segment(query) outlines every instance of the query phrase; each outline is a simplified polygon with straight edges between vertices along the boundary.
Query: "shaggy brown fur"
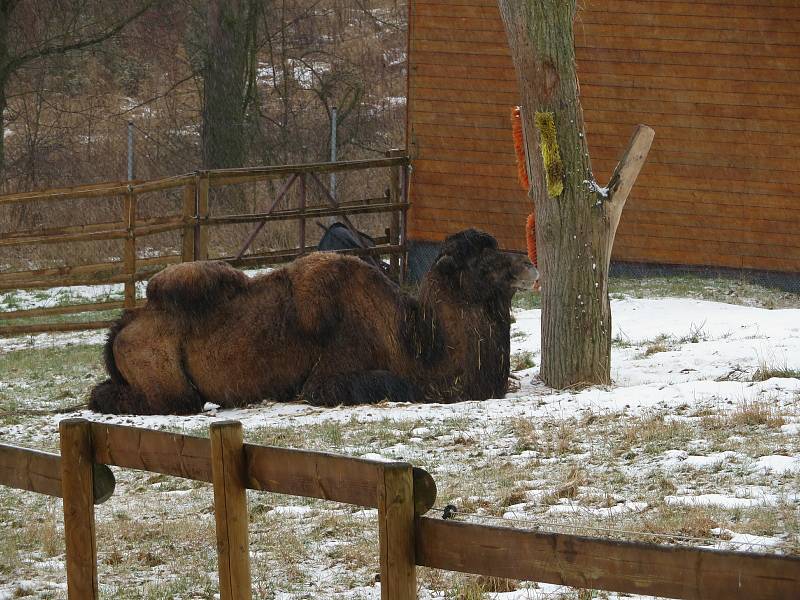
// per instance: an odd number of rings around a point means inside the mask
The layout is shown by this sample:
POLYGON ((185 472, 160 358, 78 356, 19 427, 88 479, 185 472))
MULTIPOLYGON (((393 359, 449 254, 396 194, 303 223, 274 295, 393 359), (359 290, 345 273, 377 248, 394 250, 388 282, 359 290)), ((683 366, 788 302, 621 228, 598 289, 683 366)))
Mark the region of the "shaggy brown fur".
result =
POLYGON ((509 376, 510 304, 515 289, 529 288, 538 275, 527 258, 500 253, 493 237, 472 229, 447 238, 433 267, 421 285, 418 300, 406 294, 374 268, 357 259, 329 253, 317 253, 301 258, 285 268, 251 279, 222 262, 187 263, 169 267, 150 280, 145 307, 127 312, 110 331, 105 357, 110 379, 93 389, 89 406, 98 412, 148 414, 199 412, 206 401, 230 408, 266 399, 288 401, 299 397, 317 405, 359 404, 383 401, 450 402, 503 396, 509 376))

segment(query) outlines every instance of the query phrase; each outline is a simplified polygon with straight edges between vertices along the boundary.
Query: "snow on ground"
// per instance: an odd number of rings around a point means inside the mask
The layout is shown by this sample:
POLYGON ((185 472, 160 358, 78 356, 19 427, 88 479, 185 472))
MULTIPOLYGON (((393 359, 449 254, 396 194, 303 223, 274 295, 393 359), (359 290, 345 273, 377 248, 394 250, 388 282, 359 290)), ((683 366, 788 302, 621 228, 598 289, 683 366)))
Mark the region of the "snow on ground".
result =
MULTIPOLYGON (((447 503, 455 505, 460 519, 588 534, 764 552, 800 553, 800 378, 800 309, 775 310, 680 298, 613 300, 612 385, 555 393, 536 380, 536 366, 515 373, 514 389, 503 399, 445 405, 393 404, 327 409, 292 403, 270 403, 232 411, 208 405, 206 413, 190 416, 102 416, 84 410, 64 415, 38 415, 0 421, 1 440, 35 447, 56 448, 58 420, 69 416, 201 434, 214 419, 241 420, 248 441, 330 450, 368 458, 403 459, 429 469, 439 485, 438 511, 447 503)), ((265 494, 251 495, 254 528, 252 539, 256 582, 279 599, 310 597, 377 598, 374 512, 265 494)), ((165 550, 163 539, 144 554, 123 542, 132 522, 154 520, 162 528, 184 536, 189 522, 205 536, 213 525, 208 509, 211 492, 200 484, 117 469, 118 493, 98 511, 102 572, 114 583, 105 590, 125 597, 144 597, 142 578, 186 585, 186 597, 206 597, 203 586, 214 589, 214 552, 193 539, 190 547, 165 550), (204 564, 199 579, 185 583, 159 552, 185 554, 204 564)), ((63 579, 63 552, 19 539, 15 557, 0 551, 0 599, 18 590, 44 598, 64 593, 51 582, 63 579)), ((17 394, 22 408, 47 407, 55 388, 67 386, 64 404, 72 404, 103 376, 98 361, 72 377, 35 382, 36 372, 19 373, 0 381, 0 395, 17 394)), ((101 344, 103 332, 45 335, 0 341, 0 360, 21 349, 101 344)), ((512 353, 540 363, 539 310, 518 310, 512 332, 512 353)), ((0 490, 0 537, 19 527, 27 506, 44 506, 58 533, 58 507, 0 490)), ((422 570, 423 598, 453 597, 468 584, 422 570)), ((557 586, 520 584, 491 596, 498 599, 546 598, 569 592, 557 586)), ((40 522, 34 533, 47 530, 40 522)))

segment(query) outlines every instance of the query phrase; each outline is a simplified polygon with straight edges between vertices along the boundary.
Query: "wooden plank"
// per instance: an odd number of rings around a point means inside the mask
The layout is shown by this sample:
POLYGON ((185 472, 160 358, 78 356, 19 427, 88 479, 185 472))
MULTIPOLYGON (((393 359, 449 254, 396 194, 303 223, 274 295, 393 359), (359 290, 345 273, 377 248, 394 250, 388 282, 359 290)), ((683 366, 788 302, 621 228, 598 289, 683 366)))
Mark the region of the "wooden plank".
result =
MULTIPOLYGON (((56 286, 74 286, 108 284, 124 283, 128 277, 121 268, 116 268, 110 273, 95 274, 93 277, 85 275, 72 277, 39 279, 28 277, 17 279, 0 280, 0 290, 11 289, 26 289, 49 288, 56 286)), ((146 280, 159 271, 163 265, 181 261, 160 259, 157 263, 159 266, 139 270, 136 275, 137 281, 146 280)), ((146 261, 138 261, 142 263, 146 261)))
POLYGON ((651 228, 647 234, 631 233, 621 228, 617 235, 622 247, 632 247, 662 251, 669 251, 682 254, 690 261, 694 252, 701 252, 726 256, 774 259, 796 265, 800 264, 800 251, 794 248, 778 247, 768 244, 763 244, 693 239, 692 237, 666 236, 654 237, 651 233, 659 228, 651 228))
POLYGON ((62 227, 56 227, 37 229, 10 231, 3 234, 4 239, 10 239, 23 238, 29 236, 34 236, 45 237, 81 233, 89 233, 112 230, 119 230, 124 228, 124 224, 120 221, 110 222, 94 223, 62 227))
MULTIPOLYGON (((751 171, 748 178, 735 168, 725 168, 721 167, 709 168, 697 165, 663 164, 654 162, 646 167, 642 177, 646 179, 649 185, 660 179, 679 178, 688 184, 706 186, 700 189, 730 190, 733 192, 748 191, 760 193, 791 196, 793 186, 787 172, 779 171, 751 171)), ((614 166, 613 161, 606 159, 595 159, 593 163, 595 172, 609 172, 614 166)))
POLYGON ((800 268, 800 260, 795 260, 770 257, 739 255, 721 254, 715 253, 713 249, 707 251, 701 248, 696 249, 690 253, 686 251, 686 245, 676 248, 639 247, 635 245, 642 240, 635 238, 632 242, 627 239, 615 243, 614 260, 618 260, 632 262, 703 266, 727 267, 739 269, 752 269, 796 273, 800 268))
POLYGON ((39 308, 10 311, 0 311, 0 320, 7 320, 59 315, 112 310, 117 310, 123 307, 123 303, 119 301, 111 301, 109 302, 102 302, 39 308))
POLYGON ((707 52, 718 54, 749 54, 755 56, 766 56, 796 58, 798 54, 797 46, 789 45, 769 45, 761 43, 692 41, 692 40, 651 39, 631 37, 624 38, 611 36, 586 36, 576 37, 576 47, 642 50, 650 50, 666 52, 700 53, 707 52))
POLYGON ((716 29, 696 27, 680 27, 660 25, 647 25, 644 19, 642 25, 622 25, 596 24, 585 21, 576 26, 576 45, 582 45, 584 39, 594 37, 614 37, 618 39, 627 39, 636 37, 636 32, 640 33, 640 39, 659 41, 670 41, 679 49, 686 43, 702 42, 709 45, 709 51, 713 53, 715 44, 745 44, 749 46, 758 45, 762 47, 790 48, 794 46, 798 36, 798 32, 778 31, 755 33, 751 31, 736 29, 727 30, 720 28, 716 29))
POLYGON ((127 193, 129 182, 122 183, 114 182, 87 185, 65 188, 61 188, 39 191, 10 194, 0 196, 0 206, 15 203, 25 203, 39 201, 51 201, 84 198, 112 197, 127 193))
MULTIPOLYGON (((379 500, 377 483, 380 479, 384 462, 360 459, 320 452, 244 444, 244 449, 247 460, 248 488, 278 493, 304 496, 336 501, 360 506, 377 508, 379 500)), ((415 490, 418 509, 423 513, 430 508, 435 500, 435 485, 432 497, 430 487, 417 486, 415 490)), ((432 482, 431 476, 421 469, 414 469, 415 476, 432 482)))
POLYGON ((211 424, 209 431, 211 450, 212 481, 214 492, 214 509, 216 528, 220 596, 221 600, 249 600, 252 596, 250 569, 247 498, 246 489, 246 463, 243 448, 243 435, 241 422, 232 421, 219 421, 211 424))
POLYGON ((416 598, 415 541, 414 488, 411 465, 400 463, 384 463, 377 482, 380 566, 381 600, 412 600, 416 598))
POLYGON ((207 171, 212 187, 256 181, 262 181, 284 177, 297 173, 326 173, 379 168, 386 168, 399 165, 405 165, 409 163, 408 157, 394 157, 392 158, 364 159, 359 160, 275 166, 234 169, 224 169, 207 171))
POLYGON ((333 500, 355 505, 376 508, 378 504, 376 483, 381 473, 382 462, 346 457, 327 453, 245 444, 244 448, 247 459, 249 488, 278 493, 333 500))
POLYGON ((665 14, 657 12, 649 7, 645 11, 629 12, 614 12, 607 10, 593 10, 590 5, 588 10, 581 11, 576 25, 587 24, 619 25, 623 26, 632 25, 644 28, 643 34, 649 33, 649 28, 667 28, 679 30, 692 29, 715 30, 738 32, 741 40, 744 31, 755 37, 762 37, 758 34, 781 32, 800 34, 800 22, 785 18, 785 15, 778 15, 775 10, 771 12, 763 7, 753 8, 747 17, 715 16, 714 17, 682 14, 665 14))
MULTIPOLYGON (((748 167, 752 164, 762 169, 789 170, 793 162, 800 158, 800 144, 796 147, 750 144, 733 146, 729 144, 701 141, 688 143, 684 140, 658 137, 650 160, 681 162, 675 159, 686 159, 683 164, 707 164, 703 161, 712 160, 717 161, 720 166, 738 166, 748 167)), ((588 137, 591 157, 601 157, 604 152, 618 152, 624 144, 624 137, 620 135, 595 134, 588 137)))
POLYGON ((637 198, 629 201, 624 218, 628 224, 641 222, 658 223, 668 226, 689 223, 696 226, 713 227, 721 229, 787 234, 796 233, 800 222, 800 209, 792 211, 787 216, 780 211, 773 210, 769 220, 762 209, 755 211, 749 207, 724 207, 712 204, 700 204, 669 202, 637 198))
POLYGON ((602 61, 609 63, 609 67, 613 72, 613 64, 617 62, 637 62, 643 64, 664 64, 738 68, 743 70, 756 69, 776 69, 797 70, 800 66, 800 57, 750 56, 746 54, 717 54, 710 52, 699 55, 674 50, 668 51, 662 51, 647 49, 603 48, 589 48, 577 47, 576 56, 579 67, 584 60, 602 61))
MULTIPOLYGON (((760 3, 751 1, 743 5, 738 5, 734 2, 729 3, 721 2, 690 2, 631 0, 603 0, 602 4, 598 3, 590 3, 586 9, 626 13, 640 13, 670 15, 683 15, 699 17, 724 17, 750 18, 763 14, 760 3)), ((795 4, 788 3, 786 4, 775 4, 771 6, 780 7, 777 11, 773 11, 776 17, 788 20, 800 20, 800 8, 795 4)))
POLYGON ((524 232, 526 218, 530 211, 530 206, 523 205, 520 210, 512 212, 494 212, 488 213, 476 205, 457 208, 443 207, 438 203, 433 207, 419 207, 414 210, 414 219, 440 220, 446 222, 454 222, 471 223, 477 226, 491 225, 496 226, 521 227, 524 232))
POLYGON ((195 181, 195 174, 184 174, 155 180, 147 181, 132 185, 132 189, 136 195, 158 191, 170 190, 180 188, 195 181))
POLYGON ((59 422, 61 457, 61 473, 66 554, 67 587, 69 599, 98 599, 97 563, 93 495, 93 456, 91 427, 89 422, 84 419, 66 419, 59 422))
MULTIPOLYGON (((288 250, 281 250, 249 255, 240 259, 232 257, 222 257, 218 260, 224 260, 233 266, 241 268, 253 268, 276 264, 284 264, 289 262, 302 255, 298 249, 292 249, 288 250)), ((402 253, 406 251, 404 245, 396 246, 383 244, 372 247, 332 251, 339 254, 359 256, 366 255, 371 256, 390 255, 394 253, 402 253)), ((317 251, 316 246, 306 246, 305 253, 317 251)))
MULTIPOLYGON (((612 115, 627 121, 646 118, 651 122, 656 122, 675 127, 691 127, 699 129, 719 129, 758 132, 785 132, 787 126, 800 125, 800 110, 785 109, 781 110, 745 106, 724 108, 716 111, 717 106, 710 104, 701 105, 672 101, 645 101, 634 98, 589 98, 583 102, 584 113, 592 116, 593 121, 607 122, 606 115, 612 115)), ((486 97, 480 101, 470 102, 465 99, 446 101, 418 98, 414 103, 413 111, 440 115, 441 121, 448 122, 451 115, 498 118, 507 120, 512 105, 490 97, 486 97)), ((671 100, 681 100, 678 96, 671 100)))
POLYGON ((46 323, 26 325, 12 325, 0 327, 0 337, 50 332, 86 331, 90 330, 105 329, 111 326, 116 321, 110 320, 97 321, 66 323, 46 323))
POLYGON ((692 204, 709 204, 717 207, 718 211, 727 211, 735 207, 742 208, 752 214, 752 207, 757 203, 764 215, 772 215, 764 218, 775 219, 775 214, 792 215, 794 210, 800 209, 796 200, 789 197, 760 195, 756 199, 747 194, 732 194, 727 191, 719 191, 697 190, 689 188, 671 187, 673 188, 648 186, 637 189, 633 194, 634 202, 647 199, 678 203, 685 202, 692 204))
MULTIPOLYGON (((12 271, 0 273, 0 286, 8 286, 17 284, 24 286, 26 281, 42 281, 48 278, 51 279, 50 287, 58 285, 69 285, 61 282, 71 279, 83 278, 94 283, 106 283, 105 278, 123 273, 122 261, 114 261, 112 262, 70 266, 52 267, 23 271, 12 271)), ((181 260, 179 255, 164 255, 138 260, 139 264, 144 267, 172 264, 181 260)))
MULTIPOLYGON (((61 477, 61 459, 59 455, 26 448, 0 444, 0 484, 14 488, 57 497, 62 497, 61 477)), ((104 465, 93 464, 93 504, 100 504, 112 496, 115 486, 115 478, 109 468, 104 465)))
POLYGON ((652 240, 654 244, 664 243, 668 240, 685 245, 687 253, 699 246, 714 248, 717 253, 736 255, 750 255, 791 259, 800 259, 800 245, 797 240, 797 236, 772 233, 768 237, 764 233, 741 230, 733 230, 692 226, 688 224, 684 226, 666 226, 662 224, 644 223, 637 223, 630 227, 626 226, 625 233, 652 240))
POLYGON ((93 422, 91 426, 94 445, 94 460, 99 463, 147 471, 207 482, 212 482, 210 443, 208 439, 197 437, 120 425, 93 422))
POLYGON ((675 598, 705 598, 761 600, 774 600, 800 597, 800 558, 719 551, 708 549, 662 546, 506 528, 421 517, 417 520, 416 559, 418 565, 447 570, 480 574, 488 576, 544 582, 573 587, 675 598))
POLYGON ((207 217, 198 221, 204 225, 221 225, 237 223, 263 222, 320 218, 326 216, 340 215, 371 214, 406 210, 410 205, 401 203, 384 202, 379 204, 372 204, 359 206, 355 205, 350 205, 337 208, 319 208, 293 209, 268 213, 258 213, 239 215, 230 215, 222 217, 207 217))
MULTIPOLYGON (((787 151, 797 150, 797 144, 791 133, 784 133, 774 132, 768 133, 741 131, 734 131, 706 128, 672 127, 661 124, 658 129, 659 136, 657 146, 664 140, 671 140, 677 143, 683 143, 688 150, 696 143, 734 144, 742 149, 750 145, 770 145, 776 148, 787 148, 787 151)), ((596 135, 618 135, 623 126, 631 126, 636 120, 617 117, 611 122, 600 122, 586 121, 587 132, 590 137, 596 135)))
POLYGON ((30 491, 56 497, 61 497, 61 459, 59 455, 2 444, 0 444, 0 484, 18 489, 30 491))
POLYGON ((110 229, 112 230, 95 231, 51 236, 47 235, 31 235, 0 239, 0 247, 5 247, 37 244, 48 244, 119 239, 123 239, 127 236, 127 232, 123 229, 110 229))
MULTIPOLYGON (((244 444, 244 451, 247 462, 247 488, 329 500, 376 508, 378 504, 376 484, 383 462, 360 459, 326 453, 244 444)), ((204 438, 105 423, 92 423, 92 434, 94 442, 94 460, 99 463, 154 472, 208 482, 212 482, 210 441, 204 438)), ((419 487, 419 497, 414 498, 418 506, 430 508, 435 500, 435 487, 431 481, 419 487)), ((415 477, 428 480, 431 476, 421 469, 415 471, 415 477)))
MULTIPOLYGON (((760 83, 767 85, 788 84, 787 90, 791 90, 791 85, 800 82, 800 71, 781 69, 752 68, 748 69, 699 65, 652 63, 640 63, 628 60, 616 62, 609 62, 586 57, 578 63, 580 76, 589 75, 596 73, 613 73, 619 75, 647 75, 651 77, 667 77, 696 79, 701 78, 711 81, 739 82, 760 83)), ((486 65, 491 67, 494 62, 486 65)))
MULTIPOLYGON (((653 115, 647 114, 645 119, 658 126, 659 140, 656 146, 663 140, 671 141, 690 150, 695 142, 707 144, 737 144, 737 152, 750 145, 759 146, 771 145, 777 153, 785 147, 787 153, 797 152, 798 145, 790 132, 764 132, 735 129, 695 128, 683 126, 669 126, 653 115)), ((502 117, 482 117, 480 121, 464 116, 456 118, 442 113, 420 113, 414 114, 414 119, 410 122, 412 141, 419 136, 440 136, 454 139, 476 140, 485 139, 507 143, 509 135, 509 128, 502 117)), ((587 121, 586 126, 590 141, 596 135, 619 136, 621 131, 627 131, 637 123, 635 116, 608 112, 604 121, 587 121)))
POLYGON ((744 82, 740 83, 724 80, 707 80, 700 78, 660 77, 652 77, 645 75, 638 77, 626 74, 596 72, 580 75, 581 84, 608 87, 626 87, 630 89, 642 88, 646 90, 658 89, 663 90, 673 90, 677 97, 683 94, 699 93, 711 95, 725 94, 730 95, 736 94, 753 100, 747 104, 757 103, 757 99, 760 95, 759 91, 763 87, 771 88, 763 92, 776 97, 776 105, 787 107, 797 107, 800 103, 800 97, 796 92, 796 87, 789 84, 760 84, 752 82, 744 82))
MULTIPOLYGON (((520 104, 519 95, 516 91, 494 91, 490 93, 485 90, 477 90, 473 89, 457 90, 443 88, 421 87, 415 80, 410 87, 411 102, 417 102, 421 100, 430 100, 444 102, 481 102, 489 104, 506 104, 510 113, 510 107, 520 104)), ((443 106, 444 110, 448 110, 450 106, 443 106)))

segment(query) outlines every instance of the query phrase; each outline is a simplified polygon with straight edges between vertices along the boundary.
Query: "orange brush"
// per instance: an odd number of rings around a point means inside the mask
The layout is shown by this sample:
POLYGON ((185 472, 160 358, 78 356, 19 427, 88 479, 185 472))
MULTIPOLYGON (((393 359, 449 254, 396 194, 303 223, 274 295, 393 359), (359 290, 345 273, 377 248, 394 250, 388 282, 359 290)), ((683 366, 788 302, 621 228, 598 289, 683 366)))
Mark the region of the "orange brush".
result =
POLYGON ((526 167, 524 138, 521 120, 521 111, 519 106, 512 107, 512 135, 517 158, 518 176, 518 180, 525 191, 529 190, 529 181, 526 167))
MULTIPOLYGON (((524 137, 522 127, 520 106, 512 107, 512 134, 516 153, 518 172, 518 179, 523 189, 527 191, 530 187, 526 164, 524 137)), ((527 217, 526 228, 526 238, 528 255, 533 265, 538 268, 537 259, 535 228, 535 213, 533 212, 527 217)))

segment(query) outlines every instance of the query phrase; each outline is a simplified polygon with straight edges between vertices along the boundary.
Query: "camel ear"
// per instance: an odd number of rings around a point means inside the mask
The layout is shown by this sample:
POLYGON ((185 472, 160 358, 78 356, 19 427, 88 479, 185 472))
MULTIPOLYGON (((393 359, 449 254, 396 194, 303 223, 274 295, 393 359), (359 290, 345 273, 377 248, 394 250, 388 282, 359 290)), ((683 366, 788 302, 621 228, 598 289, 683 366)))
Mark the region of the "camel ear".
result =
POLYGON ((451 275, 455 273, 457 269, 457 265, 456 261, 452 256, 448 255, 441 255, 437 260, 433 267, 443 274, 447 275, 451 275))

